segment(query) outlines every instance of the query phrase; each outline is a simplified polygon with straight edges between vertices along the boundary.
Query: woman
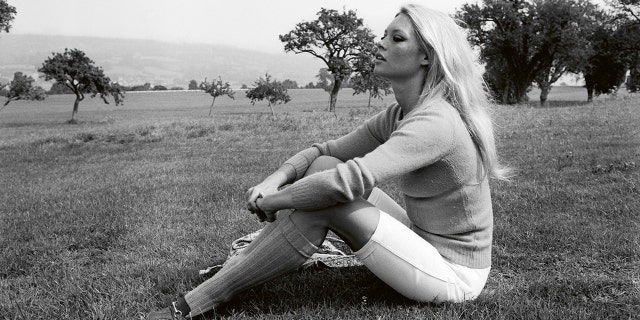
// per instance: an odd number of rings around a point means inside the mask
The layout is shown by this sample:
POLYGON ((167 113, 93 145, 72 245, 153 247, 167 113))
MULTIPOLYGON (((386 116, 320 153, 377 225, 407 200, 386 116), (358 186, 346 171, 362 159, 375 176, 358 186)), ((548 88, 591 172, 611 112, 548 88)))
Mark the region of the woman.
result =
POLYGON ((182 315, 194 316, 212 309, 245 289, 296 269, 312 255, 330 230, 339 235, 354 251, 356 256, 377 276, 404 296, 419 301, 437 302, 475 299, 483 288, 490 270, 493 217, 488 178, 505 178, 497 160, 491 121, 486 110, 489 106, 479 68, 463 30, 447 15, 415 5, 407 5, 395 16, 377 45, 375 73, 390 80, 397 101, 352 132, 338 139, 315 145, 296 154, 263 181, 246 192, 248 209, 261 220, 270 222, 248 248, 229 262, 214 276, 181 298, 167 309, 151 315, 151 319, 169 319, 182 315), (406 212, 375 186, 397 176, 404 196, 406 212), (295 209, 291 213, 281 209, 295 209))

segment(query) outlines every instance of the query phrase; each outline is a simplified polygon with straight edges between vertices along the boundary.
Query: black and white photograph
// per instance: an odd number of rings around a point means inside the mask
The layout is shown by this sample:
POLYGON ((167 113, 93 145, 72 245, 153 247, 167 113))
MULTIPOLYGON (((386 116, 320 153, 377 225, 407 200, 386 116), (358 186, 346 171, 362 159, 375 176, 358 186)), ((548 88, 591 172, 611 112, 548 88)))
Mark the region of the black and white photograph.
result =
POLYGON ((270 1, 154 0, 0 0, 0 320, 65 319, 207 320, 212 319, 468 319, 639 319, 640 307, 640 0, 274 0, 270 1))

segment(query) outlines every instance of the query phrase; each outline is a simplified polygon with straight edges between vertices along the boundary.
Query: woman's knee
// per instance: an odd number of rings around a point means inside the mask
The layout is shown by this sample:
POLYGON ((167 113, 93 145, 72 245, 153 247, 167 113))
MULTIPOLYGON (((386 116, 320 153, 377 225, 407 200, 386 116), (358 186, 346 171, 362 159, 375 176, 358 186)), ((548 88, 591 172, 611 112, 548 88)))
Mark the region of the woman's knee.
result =
POLYGON ((369 203, 361 199, 358 199, 351 202, 341 204, 328 208, 320 210, 307 212, 301 211, 296 211, 291 215, 291 219, 296 226, 310 230, 309 233, 317 234, 331 230, 343 239, 353 250, 357 250, 367 243, 376 229, 380 218, 380 211, 369 203))
POLYGON ((335 168, 337 164, 343 163, 342 161, 334 157, 328 156, 320 156, 313 161, 307 170, 305 174, 307 176, 319 172, 335 168))

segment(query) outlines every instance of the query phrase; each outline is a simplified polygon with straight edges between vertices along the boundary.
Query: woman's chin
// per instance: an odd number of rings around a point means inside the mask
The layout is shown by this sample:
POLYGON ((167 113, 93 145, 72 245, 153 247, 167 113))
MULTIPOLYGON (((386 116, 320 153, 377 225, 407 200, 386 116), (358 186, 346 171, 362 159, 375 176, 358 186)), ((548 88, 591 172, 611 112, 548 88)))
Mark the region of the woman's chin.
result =
POLYGON ((374 67, 373 74, 376 76, 383 77, 381 78, 386 78, 384 70, 377 65, 374 67))

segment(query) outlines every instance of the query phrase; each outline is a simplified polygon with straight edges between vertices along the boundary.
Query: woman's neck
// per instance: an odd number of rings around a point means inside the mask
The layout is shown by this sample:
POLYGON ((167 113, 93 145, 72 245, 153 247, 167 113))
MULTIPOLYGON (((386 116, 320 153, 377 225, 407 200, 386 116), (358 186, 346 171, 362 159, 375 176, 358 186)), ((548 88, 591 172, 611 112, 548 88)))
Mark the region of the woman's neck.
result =
POLYGON ((410 79, 406 79, 405 81, 391 81, 391 85, 397 102, 405 115, 412 111, 412 110, 416 108, 423 90, 423 84, 424 78, 421 76, 410 79))

